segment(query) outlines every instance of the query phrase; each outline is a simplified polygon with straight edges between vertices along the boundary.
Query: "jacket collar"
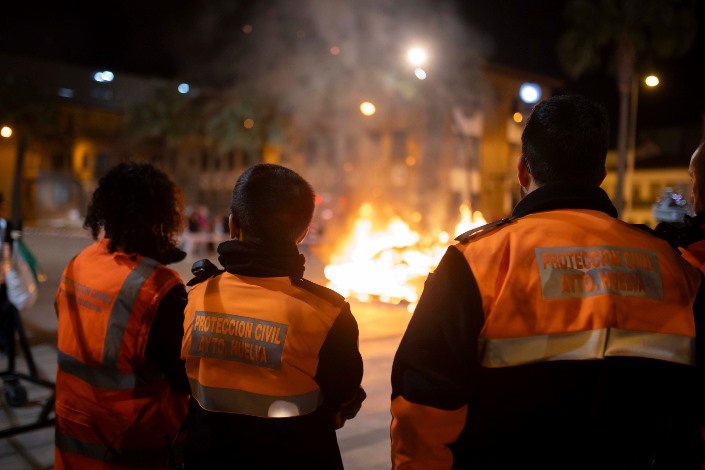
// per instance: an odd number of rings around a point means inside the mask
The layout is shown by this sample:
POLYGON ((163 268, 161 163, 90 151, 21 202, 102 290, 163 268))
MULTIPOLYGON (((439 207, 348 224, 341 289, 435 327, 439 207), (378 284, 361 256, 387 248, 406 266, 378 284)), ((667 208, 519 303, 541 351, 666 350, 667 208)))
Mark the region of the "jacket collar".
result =
POLYGON ((288 276, 299 278, 303 277, 305 260, 304 256, 299 253, 297 246, 293 243, 289 243, 250 239, 242 240, 234 239, 221 243, 218 247, 219 261, 226 271, 233 274, 255 277, 275 277, 288 276))
POLYGON ((615 218, 619 215, 605 191, 601 187, 579 186, 564 184, 546 184, 528 194, 517 204, 512 212, 512 217, 519 217, 533 213, 563 209, 585 209, 601 211, 615 218))

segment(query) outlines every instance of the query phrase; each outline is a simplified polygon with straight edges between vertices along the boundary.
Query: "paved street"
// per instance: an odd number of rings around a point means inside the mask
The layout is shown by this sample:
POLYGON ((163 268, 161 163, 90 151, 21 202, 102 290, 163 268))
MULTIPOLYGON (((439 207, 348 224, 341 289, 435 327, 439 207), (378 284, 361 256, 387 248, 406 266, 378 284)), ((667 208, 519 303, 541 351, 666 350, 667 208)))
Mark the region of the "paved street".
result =
MULTIPOLYGON (((352 308, 360 327, 360 348, 364 359, 365 373, 363 384, 368 396, 357 418, 348 422, 338 433, 344 463, 347 470, 381 470, 390 468, 389 445, 389 404, 390 390, 389 379, 392 357, 410 316, 403 307, 352 302, 352 308)), ((24 239, 39 261, 47 276, 47 281, 40 286, 39 300, 36 305, 22 313, 23 322, 28 335, 39 376, 53 382, 56 369, 56 320, 53 307, 53 299, 61 272, 71 257, 92 240, 82 231, 37 230, 27 229, 24 239)), ((53 427, 46 427, 0 439, 0 470, 44 469, 53 467, 53 427)), ((50 394, 50 389, 23 380, 29 396, 27 403, 20 407, 10 407, 0 396, 0 431, 36 421, 43 405, 50 394)), ((323 283, 322 263, 306 250, 307 260, 306 278, 323 283)), ((185 280, 190 279, 190 266, 197 257, 189 256, 186 260, 173 266, 185 280)), ((29 372, 23 358, 19 356, 16 371, 24 373, 29 372)), ((7 371, 7 358, 0 355, 0 370, 7 371)))

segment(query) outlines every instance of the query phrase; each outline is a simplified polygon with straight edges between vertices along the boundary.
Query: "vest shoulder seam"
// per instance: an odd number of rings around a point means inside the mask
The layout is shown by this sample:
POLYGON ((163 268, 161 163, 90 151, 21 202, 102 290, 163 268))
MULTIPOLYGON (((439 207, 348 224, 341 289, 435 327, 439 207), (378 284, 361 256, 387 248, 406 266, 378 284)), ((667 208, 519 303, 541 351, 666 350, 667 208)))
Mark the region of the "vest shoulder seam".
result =
POLYGON ((339 307, 343 305, 345 301, 345 297, 344 297, 336 291, 303 278, 290 277, 292 284, 293 284, 311 293, 333 305, 339 307))

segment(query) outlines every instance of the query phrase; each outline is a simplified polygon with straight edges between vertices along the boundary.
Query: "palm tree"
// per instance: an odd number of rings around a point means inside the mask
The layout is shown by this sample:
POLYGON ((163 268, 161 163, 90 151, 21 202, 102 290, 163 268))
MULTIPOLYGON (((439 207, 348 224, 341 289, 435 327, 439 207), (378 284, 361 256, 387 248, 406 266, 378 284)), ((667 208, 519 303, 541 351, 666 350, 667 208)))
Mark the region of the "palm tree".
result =
POLYGON ((617 178, 614 197, 617 210, 621 216, 625 207, 625 181, 628 163, 628 146, 630 138, 630 118, 633 125, 636 116, 631 116, 636 110, 637 77, 640 71, 654 59, 664 59, 676 57, 686 52, 694 41, 697 27, 695 12, 696 0, 570 0, 565 4, 564 15, 567 27, 559 41, 558 48, 559 61, 566 72, 573 78, 578 78, 585 72, 608 62, 608 70, 615 75, 619 94, 618 157, 617 178))

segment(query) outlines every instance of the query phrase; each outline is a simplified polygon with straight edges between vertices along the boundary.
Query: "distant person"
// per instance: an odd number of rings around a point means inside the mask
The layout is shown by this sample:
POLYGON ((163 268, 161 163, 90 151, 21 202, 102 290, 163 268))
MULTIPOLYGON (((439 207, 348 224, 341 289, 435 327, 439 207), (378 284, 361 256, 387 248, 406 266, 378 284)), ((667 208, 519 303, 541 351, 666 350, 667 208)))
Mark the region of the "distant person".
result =
POLYGON ((147 163, 120 163, 101 178, 89 204, 84 226, 90 229, 96 242, 84 249, 69 262, 62 276, 56 298, 58 321, 58 366, 56 382, 56 405, 55 468, 60 469, 166 469, 168 460, 167 441, 174 438, 186 415, 189 391, 180 349, 183 332, 183 314, 187 298, 184 283, 177 272, 164 266, 183 259, 184 253, 176 248, 176 239, 183 226, 180 194, 177 188, 164 172, 147 163))
POLYGON ((347 302, 337 293, 303 278, 305 260, 296 247, 306 235, 314 209, 314 193, 309 183, 292 170, 275 164, 258 164, 247 169, 238 179, 233 189, 229 227, 231 240, 221 243, 217 249, 222 270, 205 261, 194 263, 195 284, 190 292, 186 313, 182 353, 192 390, 184 444, 186 468, 209 468, 213 465, 252 469, 298 468, 307 469, 343 469, 336 433, 346 420, 355 417, 365 397, 361 384, 364 367, 358 347, 358 326, 347 302))
POLYGON ((0 192, 0 353, 6 353, 11 342, 14 341, 14 319, 11 309, 15 307, 10 304, 7 293, 7 286, 5 280, 5 273, 10 261, 11 249, 12 243, 11 232, 13 228, 11 222, 7 220, 5 215, 6 207, 3 193, 0 192))
POLYGON ((702 321, 705 305, 700 275, 666 242, 647 230, 618 220, 617 211, 600 185, 604 181, 609 125, 603 107, 578 95, 555 96, 536 105, 522 134, 522 153, 517 162, 518 177, 524 196, 507 218, 461 234, 429 278, 393 360, 391 441, 393 469, 669 469, 699 469, 703 462, 703 444, 697 425, 703 425, 703 363, 695 354, 702 354, 702 321))
POLYGON ((699 145, 691 156, 688 172, 691 179, 692 188, 691 195, 691 202, 695 217, 684 216, 683 222, 673 223, 661 223, 656 227, 657 231, 670 235, 680 249, 685 259, 701 271, 705 273, 705 139, 699 145))

